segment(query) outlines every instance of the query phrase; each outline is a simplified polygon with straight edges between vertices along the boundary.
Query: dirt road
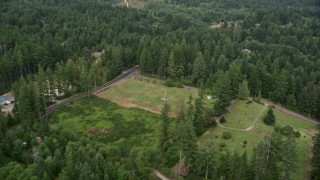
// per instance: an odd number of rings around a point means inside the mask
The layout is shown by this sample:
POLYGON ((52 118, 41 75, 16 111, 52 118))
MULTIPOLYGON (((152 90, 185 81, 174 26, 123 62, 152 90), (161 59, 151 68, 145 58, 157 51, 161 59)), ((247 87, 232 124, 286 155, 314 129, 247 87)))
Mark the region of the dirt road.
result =
POLYGON ((270 101, 267 99, 263 99, 261 100, 265 103, 267 103, 274 106, 274 108, 278 110, 288 114, 296 117, 309 122, 314 124, 319 125, 320 123, 319 121, 316 121, 316 120, 309 117, 304 116, 298 113, 285 108, 278 104, 275 104, 270 101))

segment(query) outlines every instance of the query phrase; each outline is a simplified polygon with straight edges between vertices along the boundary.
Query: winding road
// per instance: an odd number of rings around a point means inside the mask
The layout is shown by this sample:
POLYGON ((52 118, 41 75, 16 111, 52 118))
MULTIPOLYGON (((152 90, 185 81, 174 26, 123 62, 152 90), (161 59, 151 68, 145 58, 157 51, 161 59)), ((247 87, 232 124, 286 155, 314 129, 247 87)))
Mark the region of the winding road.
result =
POLYGON ((304 120, 317 125, 320 125, 320 122, 316 120, 309 117, 307 117, 298 113, 285 108, 278 104, 275 104, 270 101, 267 99, 263 99, 261 100, 265 103, 272 104, 274 107, 276 109, 283 112, 296 117, 300 119, 304 120))

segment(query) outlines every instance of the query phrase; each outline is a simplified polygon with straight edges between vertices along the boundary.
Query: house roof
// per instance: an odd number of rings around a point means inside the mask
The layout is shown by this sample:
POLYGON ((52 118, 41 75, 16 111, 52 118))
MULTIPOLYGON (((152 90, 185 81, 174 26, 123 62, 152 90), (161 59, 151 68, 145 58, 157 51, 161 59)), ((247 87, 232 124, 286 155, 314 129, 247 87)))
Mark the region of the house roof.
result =
POLYGON ((0 96, 0 102, 4 102, 8 100, 9 100, 11 99, 7 96, 0 96))

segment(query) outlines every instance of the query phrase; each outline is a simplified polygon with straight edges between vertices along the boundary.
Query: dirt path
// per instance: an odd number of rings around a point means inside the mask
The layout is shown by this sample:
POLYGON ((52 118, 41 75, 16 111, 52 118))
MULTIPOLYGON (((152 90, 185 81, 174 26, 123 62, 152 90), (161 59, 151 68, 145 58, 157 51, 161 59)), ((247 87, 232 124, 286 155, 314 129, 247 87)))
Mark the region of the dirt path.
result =
POLYGON ((171 180, 165 176, 157 170, 154 171, 154 172, 158 178, 160 178, 162 180, 171 180))
POLYGON ((317 121, 309 117, 304 116, 298 113, 287 109, 278 104, 275 104, 270 101, 267 99, 263 99, 261 100, 265 103, 268 103, 274 106, 274 108, 278 110, 293 116, 298 118, 309 122, 314 124, 319 125, 320 123, 320 122, 317 121))
POLYGON ((262 114, 268 106, 270 104, 265 103, 264 107, 263 108, 255 118, 251 125, 247 128, 246 129, 247 131, 252 130, 256 123, 258 121, 262 114))
POLYGON ((126 4, 127 8, 129 8, 129 4, 128 4, 127 0, 124 0, 124 1, 126 4))
POLYGON ((240 131, 249 131, 253 129, 256 123, 259 119, 260 117, 268 106, 269 104, 266 103, 259 113, 252 122, 250 126, 249 127, 244 129, 236 128, 229 127, 225 126, 223 126, 220 122, 221 117, 217 118, 216 121, 218 126, 222 128, 231 130, 240 131))

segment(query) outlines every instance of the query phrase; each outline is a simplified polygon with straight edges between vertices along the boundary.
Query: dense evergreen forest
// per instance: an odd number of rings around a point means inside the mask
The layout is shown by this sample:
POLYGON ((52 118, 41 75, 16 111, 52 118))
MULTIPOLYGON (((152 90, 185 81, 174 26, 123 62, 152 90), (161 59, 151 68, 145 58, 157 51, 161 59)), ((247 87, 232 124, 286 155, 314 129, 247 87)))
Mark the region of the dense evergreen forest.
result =
MULTIPOLYGON (((49 123, 42 115, 46 107, 56 99, 67 97, 75 93, 85 92, 114 78, 123 70, 139 63, 141 73, 147 75, 202 88, 216 96, 218 103, 211 109, 214 116, 225 114, 230 101, 238 97, 240 85, 247 87, 252 97, 269 99, 286 107, 316 119, 320 119, 320 0, 276 0, 272 1, 262 0, 179 0, 147 1, 143 9, 128 8, 124 6, 115 6, 116 0, 33 0, 29 1, 15 0, 0 0, 0 93, 12 90, 16 98, 15 115, 6 117, 0 114, 0 176, 9 179, 128 179, 150 178, 148 172, 141 170, 136 173, 131 169, 139 169, 133 161, 124 163, 107 155, 115 150, 90 141, 90 137, 79 137, 71 132, 50 130, 49 123), (10 132, 10 127, 16 124, 21 124, 22 128, 15 132, 10 132), (103 51, 102 59, 96 59, 90 54, 103 51), (43 138, 37 142, 38 135, 43 138)), ((198 154, 202 162, 195 160, 196 142, 179 142, 176 148, 185 153, 186 160, 191 167, 198 167, 194 172, 197 176, 215 179, 223 177, 230 179, 286 179, 294 169, 284 168, 295 163, 284 158, 289 148, 294 149, 294 137, 288 136, 284 137, 274 133, 263 140, 256 148, 250 162, 246 154, 229 153, 221 159, 216 159, 218 166, 210 158, 210 141, 200 151, 208 154, 198 154), (269 165, 263 164, 266 149, 272 151, 269 165), (242 162, 243 166, 239 167, 237 162, 242 162)), ((184 119, 197 119, 199 114, 203 113, 201 100, 197 99, 194 108, 190 100, 188 108, 177 117, 179 124, 176 135, 178 139, 196 140, 198 127, 184 121, 184 119), (180 127, 189 130, 186 134, 180 127)), ((312 179, 319 179, 319 134, 314 138, 312 179)), ((169 137, 166 124, 162 127, 161 152, 166 156, 171 153, 167 143, 169 137)), ((154 168, 170 162, 153 162, 150 157, 148 166, 154 168)), ((168 121, 168 109, 165 105, 161 117, 164 122, 168 121)))

